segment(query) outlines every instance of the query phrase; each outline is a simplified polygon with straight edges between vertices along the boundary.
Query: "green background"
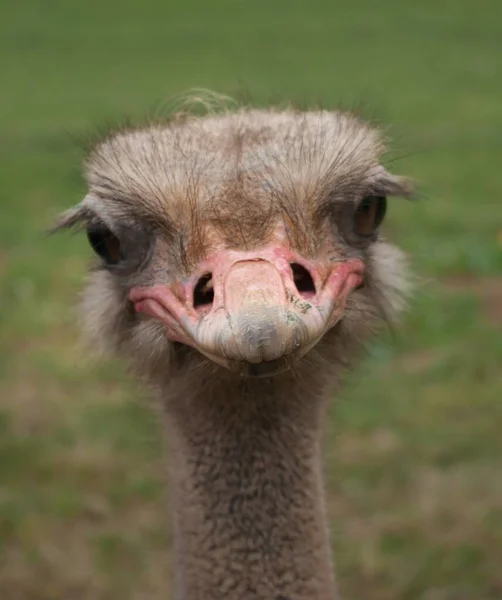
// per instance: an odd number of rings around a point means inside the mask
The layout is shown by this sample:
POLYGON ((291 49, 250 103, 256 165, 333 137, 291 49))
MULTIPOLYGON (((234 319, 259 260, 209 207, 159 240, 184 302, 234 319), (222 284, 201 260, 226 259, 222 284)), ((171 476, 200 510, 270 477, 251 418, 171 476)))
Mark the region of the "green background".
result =
POLYGON ((502 3, 498 0, 379 0, 260 0, 118 1, 10 0, 0 7, 0 597, 4 600, 109 599, 170 599, 170 539, 159 430, 146 393, 136 388, 117 363, 97 363, 79 346, 75 307, 90 254, 84 237, 42 235, 58 211, 79 201, 86 191, 79 174, 80 142, 105 122, 162 113, 168 96, 196 86, 247 98, 259 106, 280 100, 359 108, 370 118, 387 125, 394 141, 393 170, 423 182, 420 202, 392 201, 385 231, 410 254, 419 277, 419 288, 403 329, 375 341, 368 358, 333 405, 326 445, 329 509, 340 587, 346 600, 494 600, 502 598, 502 66, 502 3))

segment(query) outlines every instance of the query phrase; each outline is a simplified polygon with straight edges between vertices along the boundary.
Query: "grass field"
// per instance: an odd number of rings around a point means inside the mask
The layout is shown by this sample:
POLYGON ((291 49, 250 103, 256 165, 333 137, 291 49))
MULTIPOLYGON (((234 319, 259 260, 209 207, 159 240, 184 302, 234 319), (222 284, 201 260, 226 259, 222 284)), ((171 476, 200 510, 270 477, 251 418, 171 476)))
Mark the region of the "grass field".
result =
POLYGON ((26 0, 1 4, 0 13, 0 330, 0 599, 5 600, 158 600, 170 597, 170 530, 166 522, 160 437, 145 394, 137 390, 117 364, 96 364, 79 347, 74 308, 90 252, 83 237, 47 238, 41 233, 59 210, 79 201, 85 190, 79 175, 80 150, 75 142, 98 125, 118 118, 156 113, 168 96, 196 85, 231 94, 248 93, 257 105, 279 100, 362 107, 369 117, 388 124, 396 145, 394 169, 423 181, 423 200, 391 203, 386 233, 410 253, 422 283, 403 330, 374 342, 368 359, 333 406, 326 449, 331 519, 340 585, 346 600, 501 600, 502 592, 502 4, 499 0, 422 0, 418 3, 401 0, 325 0, 99 1, 26 0))

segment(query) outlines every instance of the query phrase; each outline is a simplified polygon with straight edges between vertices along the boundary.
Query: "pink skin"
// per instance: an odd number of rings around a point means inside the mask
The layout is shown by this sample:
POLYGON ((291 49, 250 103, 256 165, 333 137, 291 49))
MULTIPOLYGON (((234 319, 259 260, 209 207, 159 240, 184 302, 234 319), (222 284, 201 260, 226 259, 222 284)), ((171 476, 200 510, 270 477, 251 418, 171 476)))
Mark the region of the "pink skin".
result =
POLYGON ((165 325, 167 338, 193 347, 215 362, 246 375, 265 376, 287 370, 291 363, 301 357, 317 343, 324 333, 339 321, 343 313, 348 295, 362 283, 364 268, 362 261, 356 259, 327 263, 306 260, 290 249, 275 242, 260 249, 247 252, 224 249, 217 251, 204 261, 186 281, 148 287, 134 287, 128 294, 137 311, 159 320, 165 325), (193 307, 194 290, 200 278, 211 272, 214 298, 212 303, 193 307), (316 292, 299 292, 294 281, 291 263, 299 264, 309 272, 315 285, 316 292))

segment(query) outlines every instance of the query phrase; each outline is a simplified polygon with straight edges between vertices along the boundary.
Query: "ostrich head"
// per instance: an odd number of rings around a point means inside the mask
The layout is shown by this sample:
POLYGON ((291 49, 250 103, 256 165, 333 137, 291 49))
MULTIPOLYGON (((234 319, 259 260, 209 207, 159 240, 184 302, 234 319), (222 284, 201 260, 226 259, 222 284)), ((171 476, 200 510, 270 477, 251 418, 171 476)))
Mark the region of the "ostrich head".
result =
POLYGON ((401 252, 383 240, 380 231, 389 196, 409 196, 408 181, 389 173, 379 162, 385 146, 379 133, 355 117, 346 113, 244 110, 218 115, 176 118, 167 124, 117 132, 98 143, 85 164, 88 193, 80 204, 63 215, 57 228, 82 225, 98 260, 84 294, 85 327, 94 346, 126 354, 139 371, 157 381, 203 366, 218 370, 223 377, 267 377, 314 368, 326 374, 346 359, 349 349, 361 342, 381 321, 392 321, 401 310, 406 289, 406 272, 401 252))
POLYGON ((177 118, 167 124, 119 132, 104 139, 93 150, 85 167, 89 193, 79 205, 62 216, 58 228, 82 225, 98 258, 83 296, 85 326, 94 348, 104 348, 129 357, 131 364, 161 390, 173 451, 177 598, 219 600, 224 598, 326 600, 336 597, 323 500, 320 440, 327 391, 360 343, 381 323, 392 321, 400 312, 406 292, 406 270, 401 252, 383 240, 380 231, 389 195, 408 196, 408 182, 389 173, 379 162, 384 149, 380 134, 356 118, 345 113, 241 110, 215 116, 177 118))

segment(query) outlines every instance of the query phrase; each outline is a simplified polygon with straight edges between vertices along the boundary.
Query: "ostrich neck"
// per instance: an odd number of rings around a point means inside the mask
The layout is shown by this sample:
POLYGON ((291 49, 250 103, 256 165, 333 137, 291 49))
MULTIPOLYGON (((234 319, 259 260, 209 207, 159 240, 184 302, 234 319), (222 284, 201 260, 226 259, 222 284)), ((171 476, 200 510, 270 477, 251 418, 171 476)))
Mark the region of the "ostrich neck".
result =
POLYGON ((174 486, 176 572, 176 600, 331 600, 335 599, 334 581, 325 513, 321 458, 321 428, 324 410, 322 389, 312 396, 312 386, 300 385, 294 379, 246 380, 240 379, 202 383, 192 374, 190 382, 171 384, 165 391, 169 435, 172 445, 172 466, 174 486))

